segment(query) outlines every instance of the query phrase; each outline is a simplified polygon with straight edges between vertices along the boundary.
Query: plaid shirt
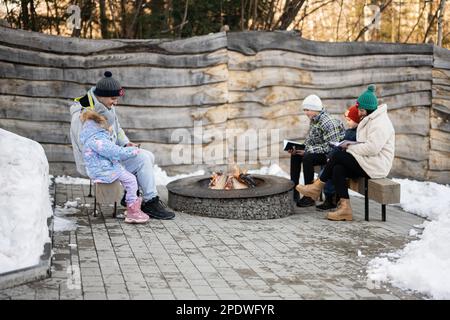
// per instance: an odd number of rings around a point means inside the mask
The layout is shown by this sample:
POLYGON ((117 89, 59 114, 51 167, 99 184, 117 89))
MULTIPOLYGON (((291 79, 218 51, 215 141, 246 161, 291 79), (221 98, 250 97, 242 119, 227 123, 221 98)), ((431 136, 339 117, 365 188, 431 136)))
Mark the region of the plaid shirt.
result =
POLYGON ((322 110, 318 115, 311 120, 309 131, 307 136, 305 140, 305 152, 310 153, 317 153, 326 154, 330 152, 332 148, 329 144, 329 142, 338 142, 342 140, 345 134, 345 130, 342 122, 332 117, 326 111, 322 110))

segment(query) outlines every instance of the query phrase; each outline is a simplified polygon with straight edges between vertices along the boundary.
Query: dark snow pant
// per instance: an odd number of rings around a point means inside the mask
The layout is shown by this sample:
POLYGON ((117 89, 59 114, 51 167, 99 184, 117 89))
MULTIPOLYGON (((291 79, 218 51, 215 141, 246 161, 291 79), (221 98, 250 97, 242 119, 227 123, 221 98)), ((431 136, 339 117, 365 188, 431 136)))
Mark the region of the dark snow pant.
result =
MULTIPOLYGON (((303 172, 305 185, 313 183, 314 175, 314 166, 319 165, 325 165, 327 162, 327 158, 326 154, 312 153, 305 153, 304 156, 296 155, 291 155, 291 161, 290 170, 291 180, 295 185, 299 185, 299 181, 302 163, 303 163, 303 172)), ((298 191, 294 189, 294 200, 299 200, 299 195, 298 191)))
POLYGON ((352 178, 365 177, 370 178, 367 174, 361 167, 353 156, 345 151, 338 151, 332 155, 330 159, 326 165, 320 177, 322 182, 326 182, 332 179, 334 185, 336 190, 337 197, 342 198, 349 199, 349 197, 346 178, 352 178))

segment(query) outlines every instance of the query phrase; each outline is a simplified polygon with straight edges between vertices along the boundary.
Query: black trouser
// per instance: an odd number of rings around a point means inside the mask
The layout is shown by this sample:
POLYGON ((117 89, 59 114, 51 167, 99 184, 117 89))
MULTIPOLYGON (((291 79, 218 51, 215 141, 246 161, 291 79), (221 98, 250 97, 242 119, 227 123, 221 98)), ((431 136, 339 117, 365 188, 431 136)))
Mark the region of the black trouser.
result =
MULTIPOLYGON (((299 185, 299 180, 301 169, 301 165, 303 161, 303 169, 304 179, 305 185, 313 183, 314 175, 314 166, 319 165, 324 165, 327 163, 327 159, 326 154, 312 153, 305 153, 304 156, 296 155, 291 155, 291 161, 290 170, 291 180, 295 185, 299 185)), ((297 200, 299 197, 299 193, 294 188, 294 200, 297 200)))
POLYGON ((332 178, 333 183, 335 187, 337 196, 340 198, 350 199, 349 198, 346 178, 352 178, 365 177, 370 178, 367 174, 361 167, 354 157, 349 153, 345 151, 336 151, 331 157, 324 169, 320 177, 321 181, 325 182, 332 178))

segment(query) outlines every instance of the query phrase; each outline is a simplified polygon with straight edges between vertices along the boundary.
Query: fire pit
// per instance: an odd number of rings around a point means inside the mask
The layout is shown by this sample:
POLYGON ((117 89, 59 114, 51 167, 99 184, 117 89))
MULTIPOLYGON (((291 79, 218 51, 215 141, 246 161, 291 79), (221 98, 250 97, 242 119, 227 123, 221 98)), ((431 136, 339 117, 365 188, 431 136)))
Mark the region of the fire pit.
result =
POLYGON ((252 188, 231 190, 215 190, 209 188, 210 180, 211 176, 207 175, 180 179, 172 182, 167 185, 168 193, 168 205, 175 210, 197 215, 212 217, 232 219, 269 219, 285 217, 292 213, 292 195, 291 191, 294 185, 290 180, 276 176, 264 175, 251 175, 256 182, 256 186, 252 188))

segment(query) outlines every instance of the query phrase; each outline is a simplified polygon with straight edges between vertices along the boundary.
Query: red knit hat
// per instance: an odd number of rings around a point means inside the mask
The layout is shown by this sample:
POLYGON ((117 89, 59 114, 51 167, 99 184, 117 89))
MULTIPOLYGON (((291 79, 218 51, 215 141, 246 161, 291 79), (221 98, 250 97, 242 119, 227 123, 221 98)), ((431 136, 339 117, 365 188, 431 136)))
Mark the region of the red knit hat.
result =
POLYGON ((360 117, 358 112, 358 108, 357 105, 355 105, 351 107, 347 110, 348 112, 347 117, 351 119, 353 121, 357 123, 361 122, 360 121, 360 117))

